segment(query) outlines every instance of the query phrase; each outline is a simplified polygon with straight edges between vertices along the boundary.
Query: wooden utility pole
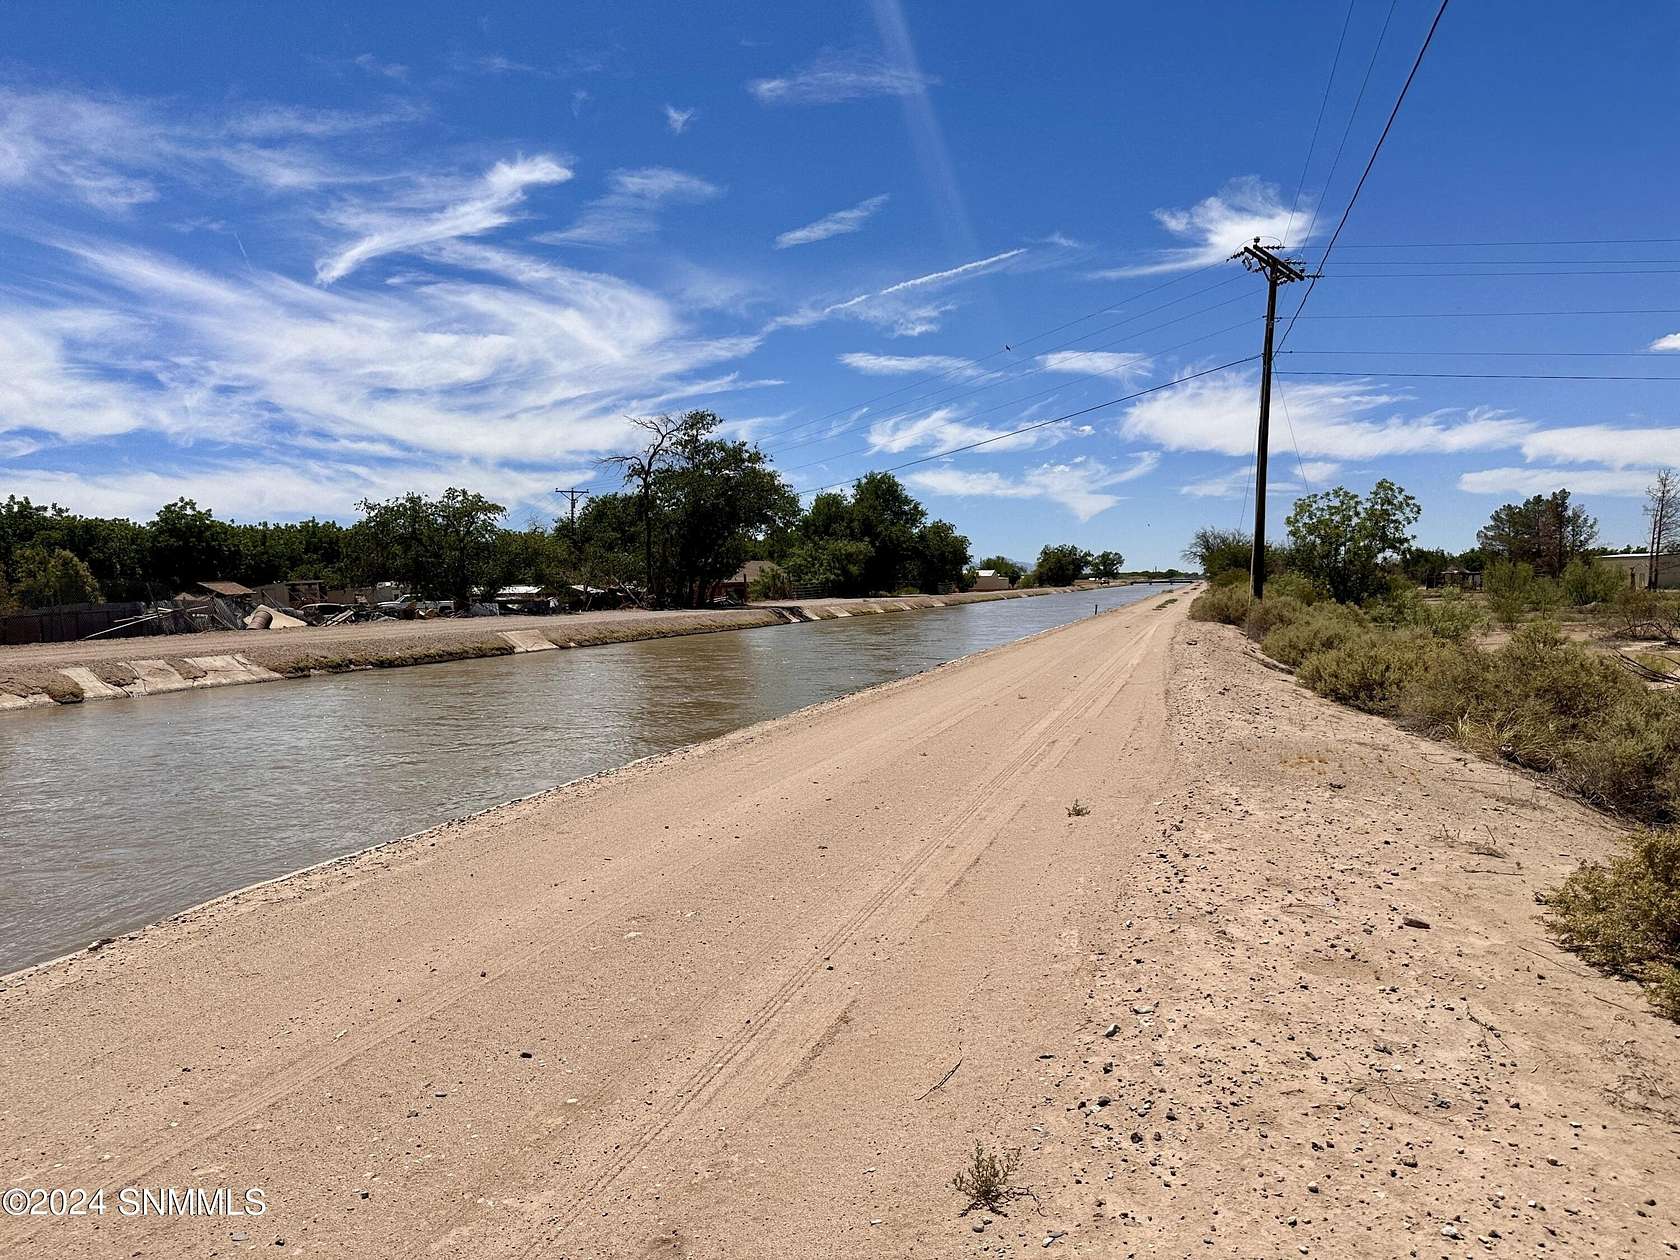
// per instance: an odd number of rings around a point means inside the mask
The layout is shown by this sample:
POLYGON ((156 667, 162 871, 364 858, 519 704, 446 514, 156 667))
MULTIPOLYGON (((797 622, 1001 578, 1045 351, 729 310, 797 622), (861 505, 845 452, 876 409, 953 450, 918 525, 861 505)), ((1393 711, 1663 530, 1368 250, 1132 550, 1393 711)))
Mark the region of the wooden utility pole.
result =
POLYGON ((588 496, 591 492, 587 489, 575 488, 568 488, 562 489, 556 488, 555 494, 567 496, 569 505, 569 525, 575 533, 575 525, 576 507, 578 499, 588 496))
POLYGON ((1277 296, 1281 284, 1303 280, 1306 276, 1299 261, 1282 258, 1260 244, 1257 236, 1252 243, 1231 257, 1241 261, 1247 271, 1265 273, 1268 283, 1256 453, 1255 498, 1255 517, 1251 563, 1251 594, 1257 600, 1263 597, 1265 578, 1266 487, 1269 446, 1269 424, 1277 296))

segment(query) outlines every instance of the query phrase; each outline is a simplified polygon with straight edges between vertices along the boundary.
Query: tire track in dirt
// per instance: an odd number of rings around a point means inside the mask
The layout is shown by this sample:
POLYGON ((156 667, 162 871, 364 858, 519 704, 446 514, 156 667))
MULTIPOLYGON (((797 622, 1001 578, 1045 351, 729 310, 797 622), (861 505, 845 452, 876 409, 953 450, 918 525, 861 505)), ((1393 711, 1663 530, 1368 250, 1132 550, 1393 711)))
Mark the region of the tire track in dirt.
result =
MULTIPOLYGON (((1023 785, 1032 775, 1049 771, 1072 748, 1072 740, 1045 737, 1051 729, 1107 707, 1129 680, 1156 635, 1167 623, 1155 619, 1114 652, 1083 684, 1014 739, 997 766, 975 790, 959 813, 916 849, 908 861, 860 907, 851 913, 825 937, 810 961, 800 964, 737 1032, 701 1064, 675 1092, 675 1102, 631 1141, 619 1143, 606 1166, 574 1190, 567 1205, 550 1221, 550 1230, 518 1253, 525 1260, 552 1250, 597 1198, 679 1123, 692 1123, 692 1112, 706 1109, 758 1046, 776 1031, 775 1020, 823 970, 824 962, 880 915, 945 849, 956 848, 965 830, 980 819, 966 846, 983 851, 1021 805, 1023 785)), ((947 882, 954 882, 980 855, 963 850, 947 882)), ((790 1064, 795 1066, 810 1049, 811 1038, 797 1038, 790 1064)), ((809 1021, 820 1033, 833 1022, 821 1010, 809 1021)), ((938 899, 930 896, 912 915, 919 920, 938 899)), ((1048 671, 1052 666, 1041 664, 1036 672, 1048 671)))

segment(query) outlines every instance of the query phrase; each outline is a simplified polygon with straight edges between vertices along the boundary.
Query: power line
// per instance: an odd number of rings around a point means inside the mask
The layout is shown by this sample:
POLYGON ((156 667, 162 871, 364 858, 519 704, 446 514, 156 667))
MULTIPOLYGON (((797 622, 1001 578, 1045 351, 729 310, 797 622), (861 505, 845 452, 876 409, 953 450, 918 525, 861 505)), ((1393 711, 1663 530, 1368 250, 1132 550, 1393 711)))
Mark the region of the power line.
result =
POLYGON ((1356 0, 1349 0, 1327 80, 1302 168, 1295 196, 1290 205, 1289 215, 1281 247, 1287 248, 1292 231, 1295 214, 1305 187, 1305 183, 1316 147, 1331 91, 1335 80, 1356 0))
POLYGON ((1680 375, 1517 373, 1416 372, 1372 371, 1282 370, 1279 375, 1325 377, 1368 377, 1434 379, 1591 381, 1654 381, 1680 383, 1680 375))
POLYGON ((1539 240, 1510 240, 1370 243, 1352 243, 1342 246, 1343 249, 1385 249, 1560 246, 1583 245, 1654 244, 1680 243, 1680 237, 1674 238, 1590 238, 1539 240))
POLYGON ((1300 318, 1317 319, 1393 319, 1466 318, 1623 316, 1628 315, 1680 315, 1680 308, 1617 308, 1611 309, 1579 310, 1418 312, 1334 313, 1301 314, 1298 310, 1292 321, 1300 318))
MULTIPOLYGON (((1006 384, 1050 371, 1048 367, 1041 366, 981 383, 968 390, 955 393, 934 392, 900 404, 900 409, 921 408, 937 405, 943 406, 1006 384), (936 396, 943 393, 943 397, 936 396)), ((1141 329, 1134 330, 1122 338, 1072 353, 1081 355, 1095 353, 1125 342, 1132 342, 1137 338, 1181 322, 1247 299, 1250 295, 1245 292, 1234 297, 1141 329)), ((781 454, 831 440, 842 433, 855 429, 865 418, 860 416, 842 424, 825 433, 804 438, 791 443, 773 445, 767 448, 769 454, 781 454)), ((1137 315, 1061 344, 1052 350, 1064 348, 1086 339, 1125 325, 1174 303, 1168 303, 1137 315)), ((1159 354, 1168 353, 1177 346, 1153 352, 1159 354)), ((1205 339, 1200 337, 1182 344, 1186 344, 1205 339)), ((1209 289, 1223 286, 1208 286, 1209 289)))
MULTIPOLYGON (((1398 0, 1391 0, 1390 4, 1346 124, 1325 182, 1326 192, 1333 181, 1354 123, 1361 107, 1373 71, 1388 31, 1398 0)), ((1302 240, 1310 240, 1324 199, 1322 195, 1315 202, 1314 209, 1302 240)))
POLYGON ((1528 357, 1550 358, 1557 357, 1625 357, 1646 358, 1661 357, 1662 352, 1642 351, 1601 351, 1557 350, 1537 351, 1484 350, 1403 350, 1381 349, 1297 349, 1286 352, 1292 355, 1377 355, 1381 356, 1528 357))
POLYGON ((1622 268, 1613 270, 1600 269, 1550 270, 1500 270, 1420 272, 1351 272, 1340 270, 1316 278, 1337 280, 1356 279, 1368 280, 1379 279, 1401 279, 1408 280, 1429 278, 1468 277, 1523 277, 1647 275, 1680 274, 1680 268, 1655 268, 1651 269, 1622 268))
MULTIPOLYGON (((1254 361, 1261 356, 1250 355, 1125 395, 983 439, 874 471, 890 473, 979 448, 1022 434, 1076 418, 1148 395, 1177 387, 1193 380, 1254 361)), ((864 474, 844 481, 800 491, 799 495, 816 494, 854 484, 864 474)), ((845 458, 855 454, 868 454, 871 448, 834 457, 845 458)))
MULTIPOLYGON (((1006 353, 1012 353, 1016 347, 1033 344, 1075 325, 1111 312, 1130 303, 1214 269, 1221 264, 1215 261, 1099 309, 1092 311, 1025 339, 1012 342, 1001 349, 971 361, 971 365, 979 365, 1006 353)), ((919 385, 950 378, 968 370, 965 365, 911 380, 898 387, 798 423, 783 431, 785 435, 893 397, 919 385)), ((1196 293, 1210 291, 1203 288, 1196 293)))
MULTIPOLYGON (((1318 273, 1322 270, 1344 229, 1419 70, 1447 8, 1451 0, 1442 0, 1439 7, 1361 174, 1319 261, 1318 273)), ((1309 281, 1308 286, 1280 341, 1280 346, 1286 342, 1295 322, 1309 299, 1318 280, 1317 273, 1309 281)))

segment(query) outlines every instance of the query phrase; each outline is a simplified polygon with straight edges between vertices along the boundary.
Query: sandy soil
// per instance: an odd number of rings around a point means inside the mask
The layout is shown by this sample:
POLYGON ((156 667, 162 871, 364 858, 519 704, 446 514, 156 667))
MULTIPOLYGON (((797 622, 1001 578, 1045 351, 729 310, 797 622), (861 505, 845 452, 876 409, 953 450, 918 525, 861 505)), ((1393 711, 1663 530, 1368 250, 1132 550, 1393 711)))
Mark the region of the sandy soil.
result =
POLYGON ((119 698, 123 693, 148 694, 130 662, 163 662, 167 690, 186 680, 204 685, 258 682, 322 672, 403 666, 458 659, 785 624, 788 620, 816 620, 1057 593, 1068 588, 1032 588, 1005 592, 972 592, 966 594, 773 602, 741 608, 694 610, 611 610, 564 615, 381 621, 272 631, 218 632, 40 644, 0 646, 0 713, 10 696, 77 703, 88 686, 108 685, 85 698, 119 698), (207 684, 200 661, 236 653, 240 668, 222 672, 207 684), (93 671, 93 683, 61 672, 79 668, 93 671))
POLYGON ((9 979, 0 995, 0 1185, 264 1187, 270 1211, 258 1219, 0 1221, 0 1252, 20 1255, 157 1257, 238 1255, 557 1257, 1105 1256, 1646 1256, 1680 1244, 1680 1030, 1651 1016, 1631 987, 1593 975, 1546 943, 1533 895, 1613 838, 1601 819, 1506 773, 1319 701, 1255 659, 1234 631, 1184 622, 1185 602, 1149 601, 212 904, 100 950, 9 979), (946 1184, 975 1140, 1022 1149, 1021 1196, 1003 1214, 968 1213, 946 1184))

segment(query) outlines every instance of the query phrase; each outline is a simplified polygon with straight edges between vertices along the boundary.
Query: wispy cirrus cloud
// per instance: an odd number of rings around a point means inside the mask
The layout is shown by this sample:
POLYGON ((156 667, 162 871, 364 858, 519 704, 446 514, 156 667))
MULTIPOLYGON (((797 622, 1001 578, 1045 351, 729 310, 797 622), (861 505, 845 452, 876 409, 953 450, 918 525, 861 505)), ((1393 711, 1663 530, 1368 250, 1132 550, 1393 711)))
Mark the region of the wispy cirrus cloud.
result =
POLYGON ((828 52, 805 66, 779 76, 749 81, 746 89, 763 105, 826 105, 867 98, 904 96, 921 92, 938 83, 937 79, 883 59, 877 53, 859 52, 828 52))
POLYGON ((783 232, 775 238, 774 248, 783 249, 813 243, 839 236, 858 232, 889 200, 889 194, 881 194, 866 199, 855 206, 828 214, 802 227, 783 232))
POLYGON ((382 60, 371 53, 363 53, 350 59, 355 66, 370 75, 401 81, 407 81, 411 70, 407 65, 382 60))
POLYGON ((991 453, 1027 450, 1054 445, 1072 438, 1090 435, 1090 427, 1048 426, 1026 432, 1016 432, 1013 427, 994 427, 974 422, 962 408, 940 407, 928 412, 884 417, 870 424, 867 435, 873 451, 897 454, 919 449, 936 452, 983 442, 991 453))
POLYGON ((1558 463, 1599 463, 1614 468, 1651 468, 1680 465, 1680 427, 1666 426, 1635 427, 1594 424, 1538 429, 1522 437, 1520 445, 1525 460, 1558 463))
POLYGON ((1185 209, 1157 209, 1153 215, 1161 227, 1187 244, 1160 252, 1145 261, 1093 272, 1094 278, 1113 279, 1188 270, 1222 261, 1256 237, 1279 241, 1290 228, 1291 213, 1277 186, 1253 176, 1230 180, 1219 192, 1185 209))
MULTIPOLYGON (((1267 489, 1268 497, 1296 495, 1324 487, 1338 475, 1342 465, 1327 461, 1307 461, 1295 463, 1279 462, 1270 466, 1267 489), (1305 482, 1297 480, 1297 476, 1306 478, 1305 482)), ((1235 498, 1252 494, 1256 466, 1252 462, 1216 475, 1196 479, 1180 487, 1180 494, 1196 497, 1235 498)))
POLYGON ((1680 352, 1680 331, 1657 338, 1651 343, 1648 349, 1653 351, 1664 352, 1680 352))
POLYGON ((985 371, 972 361, 961 357, 940 355, 895 356, 861 352, 848 352, 837 356, 840 362, 858 372, 873 376, 924 375, 938 373, 964 378, 970 378, 985 375, 985 371))
MULTIPOLYGON (((1408 395, 1383 392, 1363 380, 1343 384, 1289 383, 1273 421, 1285 409, 1300 453, 1339 459, 1361 459, 1395 455, 1442 454, 1511 447, 1536 428, 1533 422, 1488 408, 1407 416, 1391 410, 1411 401, 1408 395)), ((1254 376, 1244 373, 1226 373, 1197 379, 1139 400, 1130 407, 1121 424, 1122 434, 1176 451, 1204 451, 1243 456, 1253 449, 1257 388, 1254 376)))
POLYGON ((1465 472, 1459 476, 1457 483, 1460 490, 1473 494, 1522 495, 1545 494, 1563 488, 1582 494, 1634 497, 1643 496, 1651 480, 1650 472, 1631 469, 1585 469, 1576 466, 1567 468, 1549 467, 1503 467, 1465 472))
POLYGON ((679 108, 667 103, 662 107, 668 129, 674 134, 681 135, 686 131, 698 114, 698 110, 694 108, 679 108))
POLYGON ((1039 356, 1038 365, 1045 371, 1063 374, 1113 377, 1123 382, 1138 379, 1148 375, 1154 365, 1151 356, 1139 353, 1092 351, 1058 351, 1039 356))
POLYGON ((1122 496, 1111 492, 1114 487, 1148 475, 1159 465, 1160 455, 1153 451, 1144 451, 1127 467, 1117 469, 1097 459, 1083 456, 1066 462, 1041 464, 1016 476, 950 467, 937 467, 907 475, 906 480, 917 488, 933 495, 1019 499, 1043 499, 1059 504, 1083 523, 1122 501, 1122 496))
POLYGON ((813 306, 772 320, 768 330, 785 327, 806 327, 837 317, 861 319, 897 336, 916 336, 938 329, 941 316, 953 308, 955 302, 935 296, 955 284, 996 271, 1027 254, 1026 248, 1016 248, 949 268, 891 284, 881 289, 823 306, 813 306))
POLYGON ((483 234, 510 223, 528 188, 570 181, 574 173, 550 156, 539 156, 495 163, 483 176, 464 187, 449 182, 427 189, 422 197, 445 202, 436 208, 420 207, 408 214, 356 204, 345 205, 335 214, 341 224, 358 232, 357 239, 317 262, 316 281, 330 285, 369 260, 446 240, 483 234))
POLYGON ((723 189, 700 177, 663 166, 616 170, 608 176, 608 192, 588 204, 576 222, 568 229, 540 234, 532 239, 545 244, 589 245, 617 245, 648 236, 657 230, 659 213, 668 205, 706 203, 723 195, 723 189))

